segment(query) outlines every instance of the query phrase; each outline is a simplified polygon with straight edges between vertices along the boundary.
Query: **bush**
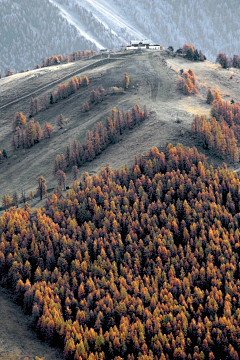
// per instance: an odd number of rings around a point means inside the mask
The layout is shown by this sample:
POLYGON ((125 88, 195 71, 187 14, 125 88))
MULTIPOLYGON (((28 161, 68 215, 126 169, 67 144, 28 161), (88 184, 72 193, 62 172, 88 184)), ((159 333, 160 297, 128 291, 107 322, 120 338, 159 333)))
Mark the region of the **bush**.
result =
POLYGON ((198 51, 194 46, 187 44, 186 44, 183 46, 182 53, 188 60, 199 61, 203 61, 207 59, 201 50, 198 51))
POLYGON ((188 71, 183 73, 181 78, 178 80, 177 85, 178 89, 180 89, 183 93, 185 95, 189 95, 193 93, 195 94, 198 92, 196 86, 196 80, 193 72, 190 68, 188 71))
POLYGON ((216 59, 216 62, 220 64, 222 68, 230 68, 231 66, 231 62, 225 53, 219 53, 216 59))

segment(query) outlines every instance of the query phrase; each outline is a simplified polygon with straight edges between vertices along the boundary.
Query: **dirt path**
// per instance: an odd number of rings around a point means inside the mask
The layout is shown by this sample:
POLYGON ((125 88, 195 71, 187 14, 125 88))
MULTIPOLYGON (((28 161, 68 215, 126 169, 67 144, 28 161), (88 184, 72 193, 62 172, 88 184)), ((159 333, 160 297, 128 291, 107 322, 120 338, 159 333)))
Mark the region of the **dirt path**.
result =
POLYGON ((60 350, 52 348, 42 342, 38 339, 33 331, 29 329, 30 321, 29 317, 23 314, 19 306, 13 303, 11 298, 7 291, 0 287, 0 360, 22 360, 27 357, 32 360, 37 356, 46 360, 55 360, 63 359, 60 350))

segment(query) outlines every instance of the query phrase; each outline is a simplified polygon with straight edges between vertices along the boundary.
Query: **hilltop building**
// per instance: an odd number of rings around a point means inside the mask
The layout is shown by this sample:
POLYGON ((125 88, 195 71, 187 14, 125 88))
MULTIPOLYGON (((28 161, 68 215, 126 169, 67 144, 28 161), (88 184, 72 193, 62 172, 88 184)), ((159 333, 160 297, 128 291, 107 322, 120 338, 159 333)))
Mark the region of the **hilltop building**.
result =
POLYGON ((128 45, 124 48, 127 50, 145 49, 156 50, 161 50, 163 49, 161 45, 157 44, 158 45, 154 45, 150 44, 150 40, 146 39, 144 40, 132 40, 130 41, 130 45, 128 45))

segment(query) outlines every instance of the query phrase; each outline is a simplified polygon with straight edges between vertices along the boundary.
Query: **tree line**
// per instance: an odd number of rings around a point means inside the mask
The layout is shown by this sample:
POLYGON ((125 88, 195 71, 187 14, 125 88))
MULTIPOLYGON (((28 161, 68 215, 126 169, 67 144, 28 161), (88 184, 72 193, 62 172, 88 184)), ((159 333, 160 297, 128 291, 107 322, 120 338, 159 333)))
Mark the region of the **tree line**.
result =
POLYGON ((168 144, 164 153, 152 148, 145 156, 136 157, 132 166, 112 171, 108 165, 91 178, 87 172, 82 175, 80 183, 74 181, 66 199, 54 195, 46 200, 45 206, 37 210, 12 208, 0 218, 0 274, 1 284, 12 289, 15 300, 32 319, 32 323, 39 337, 53 345, 62 346, 65 360, 99 359, 150 360, 193 359, 207 359, 238 360, 240 348, 239 274, 240 222, 240 181, 236 173, 228 171, 226 165, 216 169, 207 163, 205 156, 196 150, 168 144))
POLYGON ((189 60, 194 61, 204 61, 206 60, 206 56, 203 54, 202 50, 200 50, 198 51, 194 46, 187 44, 185 44, 182 49, 181 54, 182 52, 183 56, 189 60))
POLYGON ((73 94, 81 87, 85 87, 89 85, 89 81, 87 77, 88 76, 82 76, 82 79, 79 75, 78 77, 76 76, 67 81, 63 84, 59 85, 57 91, 55 91, 53 95, 51 93, 50 100, 50 104, 52 104, 64 99, 73 94))
POLYGON ((220 53, 217 55, 216 62, 220 64, 222 68, 228 69, 232 67, 235 68, 240 68, 240 56, 238 55, 234 55, 233 58, 228 58, 228 56, 224 53, 220 53))
POLYGON ((76 76, 67 81, 63 84, 58 85, 58 89, 53 93, 47 94, 43 97, 41 101, 39 101, 39 98, 31 98, 30 102, 29 103, 29 118, 30 118, 36 115, 41 111, 48 109, 50 105, 52 105, 57 102, 66 98, 73 94, 79 89, 82 87, 85 87, 89 85, 89 80, 87 76, 78 77, 76 76))
MULTIPOLYGON (((90 50, 86 50, 84 51, 76 51, 72 52, 68 55, 62 56, 61 54, 59 55, 52 56, 45 59, 43 57, 42 62, 42 67, 46 67, 59 64, 65 64, 71 62, 79 61, 80 60, 87 59, 93 56, 100 55, 95 51, 90 50)), ((40 67, 41 66, 37 65, 36 64, 35 69, 40 67)))
POLYGON ((124 114, 115 108, 111 110, 110 115, 106 119, 105 126, 100 122, 94 125, 93 131, 87 131, 86 140, 84 144, 81 144, 74 139, 72 146, 68 145, 65 154, 57 155, 55 160, 53 172, 56 174, 58 170, 65 171, 75 166, 79 167, 86 162, 91 161, 99 155, 110 145, 118 142, 122 133, 131 129, 132 129, 148 118, 149 114, 146 106, 144 106, 144 110, 143 112, 137 103, 132 109, 130 113, 128 111, 124 114))
MULTIPOLYGON (((66 64, 68 63, 90 58, 100 54, 95 51, 89 50, 85 50, 83 51, 78 51, 72 52, 68 55, 62 56, 61 54, 45 58, 42 58, 42 67, 38 64, 34 66, 34 70, 42 68, 60 64, 66 64)), ((6 72, 5 77, 9 76, 14 75, 14 71, 11 71, 10 69, 6 72)), ((24 69, 20 69, 19 73, 24 73, 24 69)), ((26 71, 30 71, 28 68, 26 71)), ((0 74, 0 79, 1 77, 1 72, 0 74)))
POLYGON ((193 121, 192 126, 192 131, 197 137, 198 141, 202 144, 204 148, 211 150, 211 152, 223 158, 228 158, 234 162, 239 162, 239 153, 238 140, 240 140, 240 104, 223 101, 218 91, 216 91, 212 94, 211 90, 208 90, 207 99, 207 103, 212 104, 211 111, 211 117, 209 120, 204 116, 196 116, 193 121))
POLYGON ((53 130, 52 126, 46 122, 42 131, 41 127, 38 121, 35 124, 34 120, 30 120, 28 125, 26 121, 26 116, 21 112, 16 112, 14 119, 12 123, 12 126, 14 133, 12 137, 12 141, 11 145, 14 150, 17 150, 31 147, 42 139, 42 135, 45 138, 50 138, 52 134, 53 130), (23 130, 26 126, 25 131, 23 130))
POLYGON ((213 116, 209 119, 205 116, 199 116, 197 115, 194 119, 192 125, 192 132, 197 135, 197 140, 202 144, 203 148, 208 149, 214 154, 222 158, 223 159, 227 158, 234 162, 239 161, 239 150, 237 140, 232 129, 228 125, 222 117, 218 122, 213 116))

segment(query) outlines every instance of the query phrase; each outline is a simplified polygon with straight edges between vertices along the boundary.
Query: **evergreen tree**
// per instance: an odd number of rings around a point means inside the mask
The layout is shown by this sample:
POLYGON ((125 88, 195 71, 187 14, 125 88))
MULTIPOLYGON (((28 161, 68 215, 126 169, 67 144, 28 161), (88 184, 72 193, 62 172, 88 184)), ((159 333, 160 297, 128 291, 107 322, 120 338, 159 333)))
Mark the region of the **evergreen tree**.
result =
POLYGON ((213 95, 210 89, 209 88, 207 95, 207 101, 206 99, 207 104, 212 104, 213 100, 213 95))

